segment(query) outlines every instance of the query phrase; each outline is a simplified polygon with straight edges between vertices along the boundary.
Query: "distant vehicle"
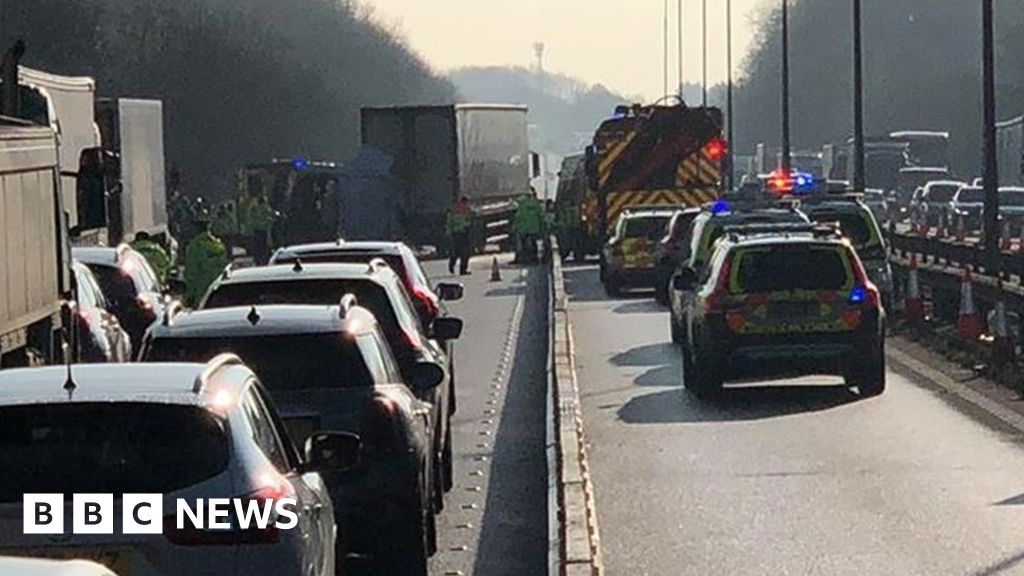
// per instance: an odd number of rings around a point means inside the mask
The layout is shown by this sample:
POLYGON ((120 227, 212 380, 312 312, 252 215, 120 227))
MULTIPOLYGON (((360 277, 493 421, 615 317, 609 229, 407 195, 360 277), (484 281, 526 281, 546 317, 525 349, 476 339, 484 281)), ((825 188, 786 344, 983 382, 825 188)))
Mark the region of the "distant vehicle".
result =
MULTIPOLYGON (((865 137, 864 148, 864 179, 866 188, 884 189, 888 194, 899 186, 900 169, 906 167, 906 157, 907 143, 894 141, 888 137, 870 137, 865 137)), ((846 158, 846 172, 842 179, 854 181, 853 138, 847 140, 843 156, 846 158)), ((835 178, 838 174, 832 173, 831 177, 835 178)))
MULTIPOLYGON (((999 186, 1024 186, 1024 115, 997 124, 997 159, 999 170, 999 186)), ((981 187, 982 183, 980 177, 972 185, 981 187)))
MULTIPOLYGON (((821 153, 812 151, 790 151, 790 166, 793 171, 810 174, 817 179, 826 178, 825 163, 821 153)), ((774 171, 781 167, 782 151, 759 142, 755 158, 756 175, 766 174, 774 171)))
POLYGON ((950 133, 940 131, 899 131, 890 133, 890 139, 899 142, 904 142, 908 145, 905 154, 906 166, 949 168, 948 154, 950 133))
POLYGON ((444 373, 444 381, 438 386, 427 388, 413 388, 418 398, 430 405, 426 415, 431 425, 431 441, 434 455, 429 479, 434 498, 435 510, 440 511, 444 505, 443 494, 452 488, 454 470, 450 421, 451 414, 454 410, 453 390, 447 355, 439 341, 457 340, 462 333, 461 319, 448 317, 436 319, 429 335, 424 329, 398 276, 381 260, 368 264, 295 264, 243 269, 230 272, 215 281, 201 304, 199 309, 213 309, 229 307, 299 304, 326 306, 336 304, 341 295, 353 294, 360 304, 372 312, 381 326, 406 382, 414 382, 421 366, 432 363, 439 365, 444 373))
MULTIPOLYGON (((337 475, 356 464, 361 445, 357 436, 340 433, 319 433, 307 441, 304 458, 294 446, 258 377, 235 357, 222 354, 206 364, 133 364, 74 367, 71 373, 74 388, 67 390, 68 372, 64 366, 0 371, 0 516, 0 555, 30 554, 41 557, 64 558, 71 554, 87 560, 101 560, 114 572, 128 576, 147 566, 146 574, 271 574, 289 576, 335 576, 335 531, 332 502, 320 473, 337 475), (121 510, 123 494, 162 494, 164 515, 172 519, 179 498, 195 507, 198 499, 243 498, 262 506, 286 496, 296 499, 297 526, 289 531, 274 526, 241 528, 236 521, 225 530, 198 529, 188 524, 179 530, 174 521, 165 523, 162 536, 125 534, 120 530, 100 538, 67 532, 61 537, 25 534, 21 515, 24 493, 75 494, 90 493, 113 494, 115 508, 121 510)), ((70 498, 64 507, 64 519, 72 518, 70 498)))
POLYGON ((119 576, 100 564, 83 560, 55 560, 35 558, 0 557, 0 574, 7 576, 119 576))
POLYGON ((1016 236, 1020 236, 1024 227, 1024 188, 1020 187, 1004 187, 999 189, 999 214, 1000 220, 1007 223, 1009 233, 1016 236))
POLYGON ((870 208, 864 203, 859 195, 853 194, 841 197, 827 197, 817 201, 805 202, 801 208, 812 222, 824 224, 838 223, 840 231, 852 244, 864 266, 866 274, 880 291, 882 304, 888 309, 895 300, 895 285, 883 235, 881 229, 870 208))
POLYGON ((139 350, 145 330, 164 314, 166 304, 164 296, 165 288, 160 282, 146 259, 128 245, 122 244, 116 247, 75 247, 72 251, 73 258, 86 266, 96 277, 110 311, 114 313, 130 336, 133 350, 139 350))
POLYGON ((628 209, 620 216, 612 236, 605 245, 601 270, 601 279, 607 293, 613 297, 619 295, 624 288, 645 287, 653 287, 657 289, 656 260, 658 244, 665 235, 674 212, 666 209, 637 207, 628 209))
POLYGON ((971 186, 974 187, 983 187, 984 183, 984 181, 983 177, 977 177, 972 181, 971 186))
POLYGON ((851 244, 834 233, 779 233, 761 229, 728 233, 716 246, 704 281, 694 268, 684 268, 674 281, 676 290, 695 292, 693 311, 687 317, 683 354, 685 387, 699 398, 708 398, 718 394, 727 380, 760 379, 831 373, 845 378, 847 386, 856 387, 863 396, 875 396, 885 391, 885 314, 878 289, 871 282, 851 244))
POLYGON ((431 452, 429 423, 420 415, 430 410, 409 388, 421 393, 443 383, 444 370, 430 363, 418 367, 407 387, 375 318, 349 295, 333 306, 247 306, 202 310, 180 315, 169 326, 157 325, 150 331, 142 359, 151 362, 205 362, 225 352, 239 355, 259 376, 293 441, 301 446, 328 429, 358 436, 362 439, 361 462, 353 469, 341 475, 327 475, 324 479, 335 507, 335 519, 346 552, 369 555, 379 574, 426 574, 426 558, 437 545, 429 477, 431 452))
POLYGON ((30 125, 26 122, 0 118, 0 198, 6 198, 0 204, 0 242, 4 247, 0 252, 0 317, 0 368, 23 366, 61 361, 61 332, 66 323, 62 317, 62 302, 70 291, 70 252, 65 224, 63 200, 60 193, 58 153, 56 134, 48 127, 30 125))
POLYGON ((116 315, 110 312, 107 301, 93 273, 85 265, 74 261, 73 266, 76 299, 73 319, 75 331, 73 339, 75 361, 83 363, 123 363, 132 361, 132 346, 130 337, 121 325, 116 315))
POLYGON ((979 187, 965 186, 959 189, 950 201, 947 210, 950 220, 951 231, 959 230, 962 224, 964 232, 969 233, 975 231, 980 231, 983 225, 984 199, 984 189, 979 187))
POLYGON ((581 213, 581 208, 586 198, 591 194, 586 169, 586 157, 584 153, 565 157, 558 175, 558 189, 555 201, 555 208, 558 215, 558 238, 562 257, 566 258, 571 254, 576 262, 583 261, 588 255, 599 252, 599 247, 593 245, 595 241, 587 231, 595 225, 586 219, 590 217, 581 213))
MULTIPOLYGON (((514 210, 513 199, 530 192, 530 178, 539 174, 529 150, 526 107, 508 105, 461 104, 452 106, 419 106, 361 109, 361 145, 382 151, 394 159, 392 171, 399 183, 400 195, 393 203, 398 209, 397 219, 403 229, 401 236, 416 245, 443 246, 445 217, 452 203, 461 196, 467 196, 476 216, 481 222, 496 215, 509 214, 514 210)), ((474 240, 477 248, 482 248, 486 239, 479 233, 474 240)))
POLYGON ((864 191, 864 201, 871 210, 875 218, 879 225, 884 226, 888 222, 890 217, 888 204, 884 192, 877 189, 869 189, 864 191))
POLYGON ((670 291, 669 286, 671 277, 675 270, 683 261, 687 253, 689 238, 688 233, 692 223, 702 210, 698 208, 688 208, 675 211, 667 227, 667 232, 657 245, 655 253, 656 279, 655 296, 659 303, 668 306, 670 297, 670 291))
POLYGON ((586 224, 585 234, 596 249, 602 249, 615 229, 620 215, 632 206, 660 206, 670 211, 685 206, 698 207, 721 196, 723 181, 723 163, 728 146, 722 138, 722 111, 713 107, 688 107, 682 104, 669 106, 647 105, 619 106, 613 117, 602 122, 594 134, 593 144, 587 148, 586 166, 588 194, 580 208, 581 218, 586 224))
POLYGON ((710 272, 706 266, 715 242, 724 235, 727 227, 764 224, 806 225, 810 222, 807 216, 794 207, 782 208, 765 207, 760 205, 747 206, 738 203, 734 206, 726 201, 721 201, 712 205, 706 206, 694 220, 687 233, 689 242, 687 253, 680 266, 673 275, 670 299, 670 330, 673 342, 685 344, 685 332, 693 302, 694 292, 690 290, 680 290, 676 288, 678 284, 676 279, 684 267, 697 271, 699 278, 705 278, 710 272))
POLYGON ((920 194, 912 197, 909 208, 913 220, 931 227, 935 227, 951 223, 949 207, 954 195, 962 188, 966 186, 964 182, 948 180, 933 180, 924 185, 920 194))

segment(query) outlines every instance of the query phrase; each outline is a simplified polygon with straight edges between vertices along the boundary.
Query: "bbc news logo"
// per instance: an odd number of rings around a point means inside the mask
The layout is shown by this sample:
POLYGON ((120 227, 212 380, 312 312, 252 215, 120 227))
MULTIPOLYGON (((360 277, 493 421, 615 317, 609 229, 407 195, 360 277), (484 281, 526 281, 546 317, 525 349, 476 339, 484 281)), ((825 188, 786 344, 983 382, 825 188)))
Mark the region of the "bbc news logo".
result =
MULTIPOLYGON (((294 498, 268 499, 224 498, 199 499, 192 502, 177 498, 174 516, 176 530, 195 529, 199 530, 262 529, 273 527, 282 530, 294 529, 298 524, 297 503, 294 498)), ((71 533, 76 534, 114 534, 114 522, 116 511, 113 494, 72 494, 71 533)), ((121 498, 121 534, 162 534, 165 527, 162 494, 124 494, 121 498)), ((23 498, 23 534, 65 534, 65 499, 63 494, 25 494, 23 498)))

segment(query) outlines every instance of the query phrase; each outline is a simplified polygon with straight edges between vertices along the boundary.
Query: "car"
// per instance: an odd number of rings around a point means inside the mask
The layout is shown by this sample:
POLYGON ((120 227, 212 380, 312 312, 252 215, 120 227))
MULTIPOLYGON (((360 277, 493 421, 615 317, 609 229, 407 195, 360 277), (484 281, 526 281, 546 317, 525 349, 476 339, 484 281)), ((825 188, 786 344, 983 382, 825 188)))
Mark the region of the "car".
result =
POLYGON ((889 207, 883 191, 878 189, 866 189, 863 194, 864 202, 870 209, 876 220, 881 227, 890 220, 889 207))
POLYGON ((81 560, 54 560, 35 558, 0 557, 0 574, 7 576, 119 576, 107 568, 97 563, 81 560))
POLYGON ((694 268, 684 268, 674 281, 678 289, 695 291, 693 312, 688 315, 683 353, 685 387, 700 399, 718 395, 726 381, 738 379, 771 379, 817 374, 839 375, 866 397, 879 395, 885 390, 885 314, 879 289, 872 283, 851 242, 834 227, 809 231, 789 230, 782 232, 765 227, 731 231, 716 244, 704 280, 694 268))
POLYGON ((920 194, 915 194, 910 203, 910 212, 912 221, 931 227, 940 227, 950 222, 950 214, 949 210, 950 204, 955 194, 967 184, 962 182, 947 180, 929 181, 922 188, 920 194))
POLYGON ((442 301, 457 301, 463 297, 463 286, 458 283, 440 283, 432 287, 418 259, 412 249, 402 242, 362 241, 351 241, 340 240, 333 242, 304 244, 280 247, 270 259, 270 265, 292 264, 297 260, 306 263, 367 263, 378 258, 384 260, 401 278, 414 304, 424 326, 429 327, 435 318, 443 314, 442 301))
POLYGON ((259 375, 293 440, 300 445, 322 430, 341 431, 360 436, 363 448, 359 465, 347 473, 324 477, 335 507, 335 520, 348 548, 344 551, 368 558, 380 574, 425 574, 428 555, 437 547, 430 483, 432 459, 430 408, 409 389, 427 391, 443 383, 444 368, 428 361, 418 365, 413 381, 406 385, 376 319, 349 294, 333 306, 291 305, 259 305, 199 310, 179 315, 167 326, 159 324, 149 331, 141 359, 156 362, 202 362, 226 352, 236 354, 259 375))
POLYGON ((617 221, 612 235, 603 248, 603 254, 600 271, 601 280, 608 295, 614 297, 620 295, 623 289, 655 287, 657 278, 655 265, 656 247, 665 234, 674 211, 664 207, 630 207, 623 212, 617 221))
POLYGON ((76 363, 124 363, 132 360, 132 345, 128 334, 121 325, 116 315, 110 312, 106 299, 93 274, 84 264, 73 260, 72 265, 75 299, 76 306, 73 312, 73 358, 76 363))
MULTIPOLYGON (((405 381, 412 381, 418 366, 425 362, 433 362, 448 367, 447 355, 438 341, 456 340, 462 333, 462 320, 453 317, 437 318, 429 331, 424 330, 398 275, 381 259, 367 264, 305 264, 281 265, 228 271, 213 283, 200 305, 201 309, 282 304, 334 305, 344 294, 353 294, 377 319, 397 360, 405 381)), ((432 424, 431 439, 435 457, 431 487, 434 495, 435 510, 440 511, 444 505, 443 494, 453 486, 453 462, 450 421, 453 403, 450 373, 446 369, 443 384, 428 390, 414 389, 420 399, 429 404, 432 424)))
POLYGON ((1020 236, 1024 230, 1024 188, 1020 187, 1001 187, 999 190, 999 217, 1011 235, 1020 236))
POLYGON ((72 258, 84 264, 95 276, 112 313, 116 315, 130 337, 133 349, 137 351, 147 328, 164 313, 165 300, 164 295, 165 287, 160 284, 152 268, 143 256, 126 244, 113 247, 76 247, 72 249, 72 258))
POLYGON ((692 222, 701 212, 701 208, 685 208, 674 212, 667 226, 667 232, 658 244, 655 253, 656 270, 655 291, 655 298, 660 304, 668 306, 670 293, 669 285, 672 274, 681 263, 685 256, 689 238, 688 233, 692 222))
MULTIPOLYGON (((367 264, 377 259, 385 261, 402 280, 425 329, 430 331, 436 318, 449 316, 445 303, 463 299, 464 289, 462 283, 442 282, 432 287, 420 262, 413 250, 402 242, 364 241, 339 241, 286 246, 278 249, 270 259, 270 265, 293 264, 297 261, 304 263, 360 263, 367 264)), ((455 364, 453 343, 449 341, 440 341, 450 362, 448 368, 451 378, 452 391, 449 395, 451 415, 457 411, 457 396, 455 392, 455 364)))
POLYGON ((849 238, 864 265, 870 279, 881 291, 883 303, 888 310, 894 302, 894 279, 883 234, 872 212, 859 194, 844 195, 823 197, 816 201, 805 202, 801 208, 813 223, 838 223, 841 231, 849 238))
POLYGON ((308 441, 302 456, 291 441, 258 377, 237 356, 221 355, 205 363, 86 365, 0 370, 0 536, 0 555, 82 559, 101 562, 123 576, 138 574, 175 576, 181 574, 263 574, 335 576, 335 531, 331 499, 320 473, 335 473, 353 466, 359 452, 359 438, 350 434, 322 433, 308 441), (25 534, 22 520, 23 494, 113 494, 115 518, 120 518, 124 494, 162 494, 164 511, 162 535, 133 535, 117 529, 113 535, 99 536, 71 532, 71 499, 66 504, 63 536, 25 534), (186 523, 180 530, 174 520, 179 498, 192 509, 200 499, 240 498, 266 505, 284 497, 295 498, 298 523, 294 529, 280 529, 274 525, 242 527, 234 520, 228 529, 201 529, 186 523))
POLYGON ((962 186, 949 201, 947 212, 949 216, 948 226, 951 234, 962 232, 966 234, 971 232, 980 231, 983 225, 984 199, 984 189, 980 187, 968 186, 962 186))
POLYGON ((682 291, 675 289, 675 278, 684 267, 696 270, 702 276, 707 274, 706 264, 715 241, 723 235, 727 227, 757 224, 809 224, 808 217, 793 205, 781 208, 771 204, 763 204, 759 202, 731 202, 723 200, 704 207, 692 223, 688 233, 689 245, 683 262, 673 275, 670 299, 670 332, 674 343, 683 344, 682 329, 687 323, 686 317, 693 298, 693 291, 682 291))

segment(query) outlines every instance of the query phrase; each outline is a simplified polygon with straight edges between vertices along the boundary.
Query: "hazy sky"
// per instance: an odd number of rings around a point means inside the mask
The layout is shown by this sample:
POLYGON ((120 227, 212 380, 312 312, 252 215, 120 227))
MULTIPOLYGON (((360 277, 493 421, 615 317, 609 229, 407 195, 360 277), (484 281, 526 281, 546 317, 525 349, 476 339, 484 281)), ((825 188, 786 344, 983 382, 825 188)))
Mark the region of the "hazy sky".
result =
MULTIPOLYGON (((601 83, 629 95, 642 95, 649 99, 661 96, 663 83, 663 0, 410 0, 364 0, 387 23, 397 25, 413 47, 437 69, 443 71, 462 66, 507 64, 529 65, 534 62, 533 44, 538 41, 546 44, 545 69, 574 75, 593 83, 601 83)), ((682 0, 684 19, 684 75, 687 81, 699 82, 701 77, 701 0, 682 0)), ((708 75, 712 82, 725 79, 725 0, 707 0, 709 36, 708 75)), ((737 71, 754 35, 750 20, 758 7, 774 0, 733 0, 734 24, 734 60, 737 71)), ((677 77, 676 9, 678 0, 667 0, 670 6, 670 85, 675 86, 677 77)))

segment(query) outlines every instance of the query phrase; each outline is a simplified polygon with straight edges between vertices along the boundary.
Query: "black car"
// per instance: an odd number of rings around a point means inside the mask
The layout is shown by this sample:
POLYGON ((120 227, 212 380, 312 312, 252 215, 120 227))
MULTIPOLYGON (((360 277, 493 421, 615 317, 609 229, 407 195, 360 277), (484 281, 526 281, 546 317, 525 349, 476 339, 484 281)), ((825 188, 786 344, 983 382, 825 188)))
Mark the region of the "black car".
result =
POLYGON ((670 282, 672 274, 683 262, 688 252, 689 236, 690 225, 701 212, 701 208, 687 208, 676 211, 669 222, 666 233, 657 246, 655 256, 656 273, 655 298, 661 305, 668 305, 670 300, 670 282))
POLYGON ((431 462, 429 407, 415 395, 438 387, 445 377, 442 365, 426 362, 415 368, 412 381, 403 378, 375 318, 348 295, 333 306, 246 306, 197 311, 179 315, 166 325, 159 323, 149 331, 141 356, 145 362, 205 362, 225 352, 237 355, 256 373, 271 397, 292 440, 300 446, 321 430, 357 434, 362 440, 360 464, 353 469, 324 477, 334 505, 342 558, 350 554, 369 556, 375 573, 425 576, 427 558, 436 548, 436 532, 430 488, 431 462))
POLYGON ((162 317, 165 305, 163 293, 165 289, 144 257, 127 245, 123 244, 116 247, 77 247, 72 249, 72 257, 86 266, 95 276, 109 306, 109 310, 115 314, 130 336, 133 349, 138 350, 146 330, 158 318, 162 317))
MULTIPOLYGON (((337 302, 341 294, 352 294, 377 318, 407 382, 414 380, 417 368, 424 362, 433 362, 445 367, 449 365, 446 353, 438 341, 455 340, 461 335, 462 320, 448 317, 436 319, 429 332, 424 330, 401 280, 385 262, 378 260, 368 264, 294 264, 245 269, 229 272, 214 282, 199 308, 206 309, 253 305, 258 306, 290 304, 329 305, 337 302)), ((452 391, 450 374, 446 368, 442 385, 426 390, 416 390, 418 397, 430 405, 431 431, 435 455, 432 482, 436 510, 440 511, 444 504, 443 494, 453 486, 453 466, 449 409, 452 391)))
POLYGON ((716 394, 729 379, 770 379, 818 374, 844 376, 847 386, 856 387, 863 396, 875 396, 885 391, 885 314, 879 289, 871 282, 853 246, 833 225, 799 232, 789 227, 783 232, 766 227, 729 233, 716 245, 703 280, 693 268, 684 268, 674 281, 678 289, 695 292, 694 303, 685 328, 683 353, 685 386, 697 396, 704 398, 716 394))
POLYGON ((72 266, 76 298, 76 305, 73 311, 74 345, 73 359, 81 363, 120 363, 132 361, 132 345, 128 334, 121 325, 116 315, 109 311, 106 299, 93 274, 85 265, 75 261, 72 266))

